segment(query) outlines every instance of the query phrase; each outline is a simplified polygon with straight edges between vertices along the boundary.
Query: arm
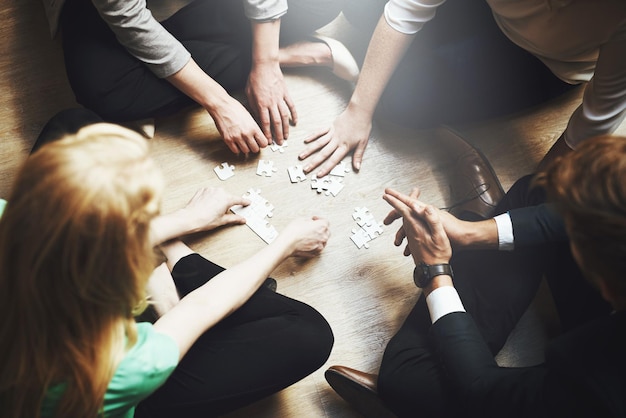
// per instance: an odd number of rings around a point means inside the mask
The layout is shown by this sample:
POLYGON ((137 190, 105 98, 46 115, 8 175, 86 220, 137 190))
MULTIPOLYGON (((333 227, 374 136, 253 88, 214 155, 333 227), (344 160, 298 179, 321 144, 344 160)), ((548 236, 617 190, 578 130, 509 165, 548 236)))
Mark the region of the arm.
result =
POLYGON ((144 63, 157 77, 166 79, 181 91, 205 108, 215 122, 218 130, 231 151, 235 153, 258 152, 260 148, 267 146, 268 141, 248 111, 221 86, 200 68, 183 45, 158 22, 147 8, 144 0, 127 1, 123 0, 94 0, 94 4, 102 17, 128 52, 144 63))
POLYGON ((354 149, 352 164, 355 170, 360 170, 363 156, 368 142, 372 124, 372 118, 381 95, 396 67, 412 41, 414 35, 408 35, 397 31, 390 26, 385 19, 381 17, 370 42, 361 72, 353 94, 345 110, 337 118, 330 127, 319 131, 311 135, 303 141, 310 145, 298 156, 302 161, 316 154, 302 169, 307 173, 318 167, 317 177, 321 177, 329 173, 350 151, 354 149))
POLYGON ((228 194, 223 188, 206 187, 197 191, 187 204, 183 208, 171 213, 158 216, 152 220, 150 228, 151 229, 150 242, 155 246, 172 239, 198 232, 211 230, 223 225, 232 224, 245 224, 245 218, 229 212, 230 207, 237 205, 249 205, 248 200, 228 194))
MULTIPOLYGON (((578 143, 588 138, 600 135, 613 133, 619 126, 626 116, 626 61, 624 57, 626 53, 626 39, 617 39, 608 42, 601 47, 593 77, 585 88, 582 104, 575 111, 571 117, 565 131, 559 138, 540 163, 537 171, 543 171, 550 162, 574 149, 578 143)), ((621 32, 626 32, 623 28, 621 32)))
MULTIPOLYGON (((471 317, 461 307, 433 316, 430 298, 440 296, 442 292, 459 299, 451 277, 447 275, 438 275, 423 289, 433 321, 431 333, 436 344, 438 353, 452 388, 465 406, 471 411, 470 415, 493 416, 538 416, 530 413, 536 406, 540 396, 545 368, 507 369, 498 367, 489 349, 471 317)), ((408 246, 416 264, 422 261, 428 264, 449 263, 452 252, 438 209, 423 204, 413 197, 404 195, 392 189, 386 189, 384 199, 401 215, 408 246)))
MULTIPOLYGON (((291 256, 313 256, 319 254, 325 246, 329 236, 328 221, 314 217, 310 219, 298 219, 289 224, 282 233, 273 242, 251 257, 235 266, 220 273, 204 285, 189 294, 154 324, 156 330, 172 337, 179 344, 181 358, 200 335, 237 309, 250 298, 268 276, 282 261, 291 256)), ((183 243, 175 242, 162 247, 169 263, 191 252, 183 243)))
POLYGON ((315 155, 303 168, 307 173, 318 167, 317 177, 325 175, 333 168, 353 149, 352 165, 356 171, 360 170, 364 152, 368 142, 372 124, 372 118, 377 105, 388 82, 412 41, 415 35, 425 23, 434 18, 436 8, 446 0, 390 0, 385 7, 384 15, 380 19, 370 41, 359 79, 347 107, 329 128, 322 129, 306 138, 304 142, 310 144, 298 157, 303 160, 315 155))
POLYGON ((272 137, 272 132, 278 144, 282 144, 288 137, 290 116, 294 123, 297 123, 297 114, 294 103, 289 95, 279 63, 279 47, 280 19, 270 21, 266 22, 252 21, 252 66, 246 89, 248 100, 258 120, 264 134, 268 139, 272 137))

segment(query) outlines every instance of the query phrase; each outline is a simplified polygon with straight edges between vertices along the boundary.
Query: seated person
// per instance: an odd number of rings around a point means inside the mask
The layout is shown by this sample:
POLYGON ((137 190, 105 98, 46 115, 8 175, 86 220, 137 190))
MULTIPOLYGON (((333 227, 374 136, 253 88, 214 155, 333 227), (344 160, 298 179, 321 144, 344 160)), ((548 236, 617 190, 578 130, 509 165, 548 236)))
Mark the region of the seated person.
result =
POLYGON ((289 121, 297 122, 297 111, 283 78, 281 67, 313 65, 329 67, 340 77, 354 81, 358 73, 358 66, 346 48, 336 40, 312 36, 312 32, 333 20, 340 12, 341 3, 331 0, 289 0, 257 0, 193 0, 162 22, 157 22, 143 0, 43 0, 53 35, 59 30, 62 36, 66 72, 78 103, 94 111, 108 122, 124 122, 169 115, 195 102, 201 105, 213 119, 227 146, 235 153, 257 152, 275 138, 279 144, 289 136, 289 121), (241 103, 231 96, 232 92, 245 88, 251 110, 258 120, 260 127, 241 103))
POLYGON ((420 201, 417 188, 408 196, 388 188, 383 198, 394 208, 384 222, 402 218, 402 226, 396 236, 395 244, 408 243, 403 254, 412 256, 415 262, 414 280, 423 293, 400 329, 386 347, 378 377, 340 366, 332 367, 326 372, 327 379, 336 391, 367 416, 389 416, 390 410, 399 417, 623 417, 626 409, 626 368, 623 355, 626 349, 626 284, 623 273, 626 266, 626 164, 626 137, 600 136, 584 142, 573 152, 556 161, 536 180, 537 186, 528 193, 529 176, 517 182, 496 209, 496 218, 474 222, 464 221, 420 201), (550 287, 564 333, 551 341, 545 351, 545 363, 532 367, 507 368, 498 366, 494 358, 534 296, 544 274, 550 287), (541 203, 546 193, 549 204, 541 203))
POLYGON ((330 234, 327 221, 316 217, 295 219, 271 244, 227 270, 193 252, 178 237, 223 226, 244 223, 245 219, 228 211, 231 206, 250 202, 215 188, 202 188, 185 207, 168 215, 158 215, 164 179, 149 156, 147 142, 137 133, 113 124, 95 123, 43 145, 27 158, 17 177, 0 222, 0 313, 5 319, 0 326, 0 351, 5 361, 0 379, 0 402, 4 417, 207 417, 221 415, 272 394, 300 380, 324 364, 333 345, 333 333, 324 318, 310 306, 274 292, 265 284, 270 273, 285 259, 292 256, 313 257, 322 251, 330 234), (161 314, 154 324, 135 321, 134 315, 146 304, 146 287, 155 290, 150 300, 161 314), (167 261, 157 266, 154 247, 158 245, 167 261))
MULTIPOLYGON (((360 76, 348 105, 329 127, 322 128, 304 140, 310 144, 299 156, 307 161, 303 168, 306 173, 316 170, 317 177, 325 175, 351 151, 354 170, 359 170, 369 138, 375 111, 379 120, 414 128, 428 128, 443 124, 465 123, 510 113, 543 102, 567 90, 567 85, 587 82, 582 102, 570 117, 569 123, 540 166, 575 147, 586 138, 614 132, 626 116, 626 11, 626 2, 611 0, 584 1, 574 0, 493 0, 485 2, 481 0, 366 0, 372 7, 385 5, 368 47, 360 76)), ((361 0, 355 0, 344 5, 344 14, 352 21, 366 20, 368 9, 361 0)))

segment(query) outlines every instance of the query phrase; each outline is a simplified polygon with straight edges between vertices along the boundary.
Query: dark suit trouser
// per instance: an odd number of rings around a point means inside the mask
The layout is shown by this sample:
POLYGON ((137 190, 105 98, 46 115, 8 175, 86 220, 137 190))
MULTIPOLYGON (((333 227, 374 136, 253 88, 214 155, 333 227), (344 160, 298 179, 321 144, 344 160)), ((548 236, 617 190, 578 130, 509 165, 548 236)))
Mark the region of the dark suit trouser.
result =
MULTIPOLYGON (((452 261, 455 274, 454 282, 467 312, 471 314, 483 337, 494 355, 501 349, 512 330, 533 299, 544 274, 550 286, 563 327, 567 329, 608 312, 608 306, 585 280, 571 257, 568 242, 508 252, 502 251, 468 251, 455 254, 452 261)), ((379 376, 379 391, 386 403, 400 416, 441 417, 466 417, 467 413, 457 403, 449 387, 428 334, 431 323, 425 299, 421 296, 399 331, 389 342, 382 360, 379 376)), ((541 203, 544 198, 543 193, 537 190, 530 192, 528 186, 530 177, 521 179, 514 185, 500 204, 497 213, 503 213, 510 209, 541 203)))
MULTIPOLYGON (((119 122, 169 115, 193 103, 188 97, 165 80, 157 77, 141 62, 130 54, 118 41, 90 1, 78 0, 67 0, 62 12, 61 27, 67 76, 78 102, 108 121, 119 122)), ((245 86, 251 65, 251 23, 245 16, 241 0, 196 0, 160 23, 184 45, 201 68, 229 92, 241 89, 245 86)), ((289 44, 303 39, 335 18, 341 10, 341 2, 334 0, 290 0, 288 13, 281 18, 281 44, 289 44)))
MULTIPOLYGON (((202 335, 194 344, 165 384, 138 406, 134 417, 209 417, 222 415, 270 395, 298 381, 322 366, 328 357, 333 343, 332 331, 324 318, 310 306, 272 291, 263 285, 243 306, 202 335)), ((216 265, 197 254, 192 254, 180 260, 171 272, 178 290, 182 297, 223 271, 222 267, 216 265)))

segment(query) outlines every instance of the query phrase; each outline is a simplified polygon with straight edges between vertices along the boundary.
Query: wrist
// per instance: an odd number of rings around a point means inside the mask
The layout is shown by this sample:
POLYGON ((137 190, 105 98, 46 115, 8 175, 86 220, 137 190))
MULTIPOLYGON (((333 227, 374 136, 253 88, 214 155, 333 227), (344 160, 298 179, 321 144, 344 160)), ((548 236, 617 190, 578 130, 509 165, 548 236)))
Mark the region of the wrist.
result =
POLYGON ((447 286, 454 287, 454 285, 452 277, 448 275, 439 275, 434 277, 430 283, 422 289, 426 297, 432 292, 436 289, 447 286))

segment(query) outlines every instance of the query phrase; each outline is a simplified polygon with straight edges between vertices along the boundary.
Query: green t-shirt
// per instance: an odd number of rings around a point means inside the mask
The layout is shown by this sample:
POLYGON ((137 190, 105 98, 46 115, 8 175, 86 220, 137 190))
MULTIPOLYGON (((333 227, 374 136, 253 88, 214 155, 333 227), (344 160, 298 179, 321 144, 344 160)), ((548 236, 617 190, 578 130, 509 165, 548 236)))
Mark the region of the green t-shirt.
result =
POLYGON ((0 217, 1 217, 7 202, 3 199, 0 199, 0 217))
MULTIPOLYGON (((104 401, 104 414, 106 418, 132 418, 137 404, 147 397, 165 382, 178 364, 179 350, 175 341, 169 336, 156 332, 150 323, 139 323, 137 326, 138 336, 136 344, 130 349, 118 366, 107 388, 104 401)), ((49 390, 42 406, 42 417, 52 417, 57 403, 64 391, 66 385, 57 385, 49 390)))

